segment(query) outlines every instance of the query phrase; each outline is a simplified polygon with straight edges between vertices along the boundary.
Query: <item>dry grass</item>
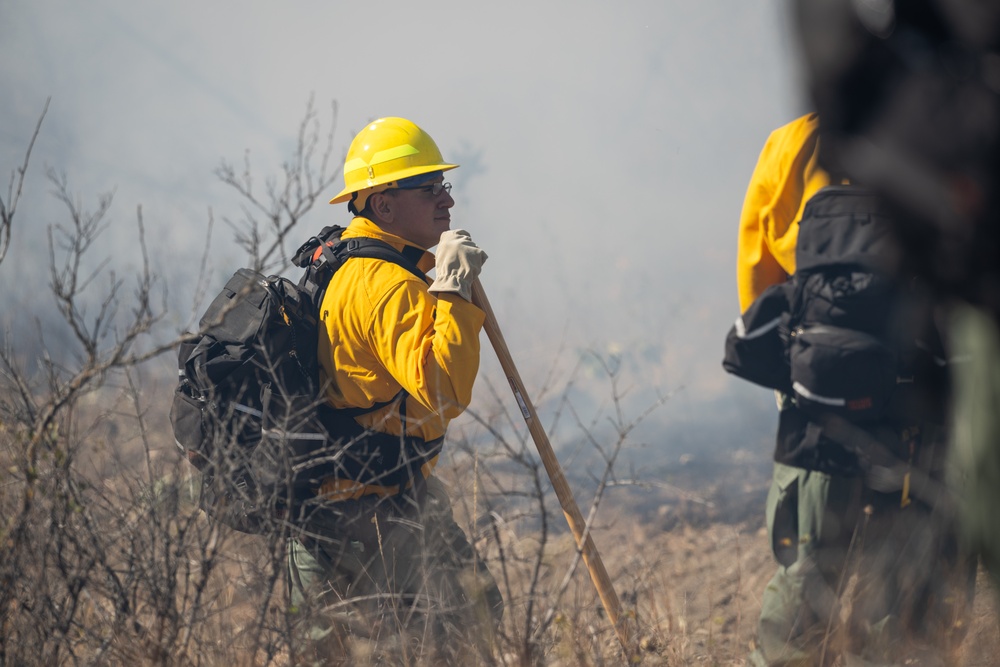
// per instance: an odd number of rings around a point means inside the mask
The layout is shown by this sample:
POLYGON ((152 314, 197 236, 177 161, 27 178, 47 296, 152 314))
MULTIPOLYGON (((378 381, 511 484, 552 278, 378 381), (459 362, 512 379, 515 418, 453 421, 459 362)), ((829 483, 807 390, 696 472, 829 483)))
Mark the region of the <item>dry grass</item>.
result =
MULTIPOLYGON (((72 468, 47 460, 48 474, 36 479, 34 506, 27 535, 14 550, 9 531, 5 536, 5 609, 0 637, 0 662, 14 664, 288 665, 296 651, 286 606, 281 553, 266 539, 217 529, 192 505, 184 479, 189 472, 160 428, 149 429, 143 442, 135 418, 119 417, 113 429, 94 398, 88 446, 79 448, 72 468), (153 467, 158 484, 146 484, 148 465, 153 467)), ((762 591, 774 568, 762 520, 766 474, 723 467, 667 473, 672 485, 611 489, 603 499, 593 537, 633 627, 637 662, 667 665, 741 665, 752 644, 762 591)), ((625 658, 552 497, 531 495, 537 469, 496 465, 457 456, 441 467, 441 476, 451 489, 457 516, 501 585, 506 604, 505 619, 494 640, 492 654, 472 661, 484 665, 621 665, 625 658), (541 507, 549 513, 547 527, 539 528, 541 507), (509 497, 512 488, 523 493, 516 503, 509 497)), ((982 577, 962 656, 963 665, 989 665, 1000 652, 997 617, 986 579, 982 577)), ((7 472, 0 497, 5 517, 18 513, 26 480, 7 472)), ((19 435, 8 427, 0 435, 5 470, 17 470, 19 435)), ((354 664, 363 664, 377 647, 360 640, 352 642, 354 664)), ((435 664, 432 654, 418 646, 406 664, 435 664)), ((76 423, 80 429, 89 410, 79 409, 76 423)))

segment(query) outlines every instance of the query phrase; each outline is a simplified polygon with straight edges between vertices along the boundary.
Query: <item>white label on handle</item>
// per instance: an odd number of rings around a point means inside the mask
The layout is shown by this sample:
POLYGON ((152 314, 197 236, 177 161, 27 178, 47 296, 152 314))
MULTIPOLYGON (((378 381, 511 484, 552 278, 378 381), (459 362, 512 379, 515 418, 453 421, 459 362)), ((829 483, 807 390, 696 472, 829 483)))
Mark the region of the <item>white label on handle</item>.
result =
POLYGON ((512 389, 525 421, 530 421, 531 417, 526 404, 517 386, 513 377, 508 377, 508 380, 512 389))

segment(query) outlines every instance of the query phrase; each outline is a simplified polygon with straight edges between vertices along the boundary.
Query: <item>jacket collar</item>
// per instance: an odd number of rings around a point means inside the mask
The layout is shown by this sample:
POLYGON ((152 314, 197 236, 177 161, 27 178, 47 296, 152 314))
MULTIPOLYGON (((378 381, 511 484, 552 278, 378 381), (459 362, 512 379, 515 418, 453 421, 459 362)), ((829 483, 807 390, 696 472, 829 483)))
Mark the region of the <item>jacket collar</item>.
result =
POLYGON ((350 223, 344 233, 343 237, 364 237, 377 239, 387 243, 398 250, 402 251, 404 247, 411 247, 421 249, 423 253, 416 266, 426 273, 435 267, 435 258, 433 254, 422 248, 398 236, 388 233, 372 221, 358 215, 350 223))

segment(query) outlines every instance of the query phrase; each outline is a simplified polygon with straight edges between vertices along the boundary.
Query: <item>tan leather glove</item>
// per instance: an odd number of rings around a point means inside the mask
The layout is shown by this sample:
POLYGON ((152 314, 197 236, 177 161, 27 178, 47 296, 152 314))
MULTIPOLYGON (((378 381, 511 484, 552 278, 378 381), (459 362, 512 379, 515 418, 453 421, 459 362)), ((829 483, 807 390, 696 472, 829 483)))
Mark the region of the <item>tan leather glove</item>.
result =
POLYGON ((482 265, 489 256, 473 242, 468 232, 461 229, 444 231, 441 235, 436 252, 436 278, 428 290, 435 293, 449 292, 457 294, 467 301, 471 301, 471 287, 473 280, 479 275, 482 265))

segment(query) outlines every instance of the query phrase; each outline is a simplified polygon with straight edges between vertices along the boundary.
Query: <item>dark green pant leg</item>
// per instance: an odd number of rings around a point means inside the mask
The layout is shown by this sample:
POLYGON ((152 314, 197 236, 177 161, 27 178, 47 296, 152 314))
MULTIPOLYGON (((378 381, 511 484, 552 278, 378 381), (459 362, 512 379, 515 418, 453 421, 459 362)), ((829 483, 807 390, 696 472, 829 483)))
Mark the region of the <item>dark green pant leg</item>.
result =
POLYGON ((858 515, 860 483, 857 479, 837 477, 791 467, 776 463, 767 507, 769 532, 775 556, 781 564, 768 584, 762 597, 762 610, 758 630, 758 649, 751 658, 751 664, 778 665, 816 665, 823 652, 832 650, 825 641, 833 614, 837 614, 837 591, 854 528, 853 518, 858 515))
POLYGON ((955 307, 951 321, 950 341, 954 384, 952 438, 949 475, 952 486, 960 491, 962 536, 974 553, 978 553, 996 583, 1000 583, 1000 525, 996 518, 1000 502, 1000 331, 991 315, 970 306, 955 307))

